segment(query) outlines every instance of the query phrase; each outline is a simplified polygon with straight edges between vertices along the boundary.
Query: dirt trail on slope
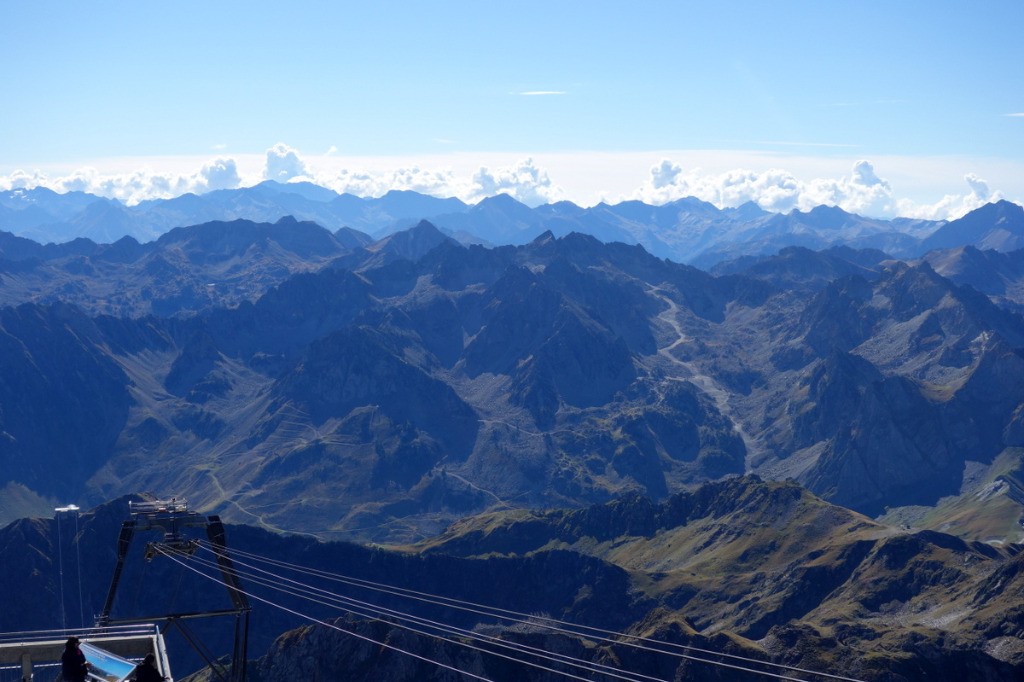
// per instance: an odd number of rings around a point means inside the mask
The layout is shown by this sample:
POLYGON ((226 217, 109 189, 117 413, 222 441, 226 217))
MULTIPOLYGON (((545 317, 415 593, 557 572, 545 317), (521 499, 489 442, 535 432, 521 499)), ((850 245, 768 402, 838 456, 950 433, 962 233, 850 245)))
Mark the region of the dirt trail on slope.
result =
POLYGON ((679 307, 660 287, 652 287, 649 291, 669 307, 658 315, 658 319, 668 325, 674 332, 675 340, 667 346, 659 348, 658 355, 684 371, 684 379, 690 381, 713 400, 719 412, 729 420, 744 443, 746 451, 745 464, 745 473, 753 471, 751 463, 762 454, 762 446, 747 433, 742 423, 737 417, 729 401, 731 394, 712 377, 703 373, 695 363, 679 359, 672 352, 689 339, 678 320, 679 307))

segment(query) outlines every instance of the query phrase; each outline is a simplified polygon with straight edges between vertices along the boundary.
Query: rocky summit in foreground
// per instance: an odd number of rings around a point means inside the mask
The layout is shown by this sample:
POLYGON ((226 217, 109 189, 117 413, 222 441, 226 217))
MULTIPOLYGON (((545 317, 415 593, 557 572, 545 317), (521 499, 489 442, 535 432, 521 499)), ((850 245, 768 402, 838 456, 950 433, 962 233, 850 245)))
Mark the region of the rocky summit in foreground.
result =
MULTIPOLYGON (((433 607, 431 618, 455 618, 466 631, 662 679, 757 680, 770 678, 716 665, 720 662, 808 679, 818 676, 764 667, 765 662, 866 680, 1016 680, 1024 673, 1024 555, 1017 546, 1001 550, 934 532, 901 532, 817 499, 795 485, 738 478, 674 496, 659 504, 637 495, 582 510, 506 513, 466 519, 439 537, 419 545, 400 578, 401 586, 538 615, 526 624, 511 624, 433 607), (593 632, 582 638, 550 627, 546 617, 700 649, 681 659, 630 646, 638 641, 593 632), (442 577, 432 571, 449 562, 460 578, 442 577), (550 606, 537 613, 529 605, 542 593, 550 606), (479 580, 492 587, 482 595, 479 580)), ((555 680, 559 677, 490 654, 402 630, 385 622, 369 622, 349 616, 326 626, 306 626, 280 637, 252 667, 253 678, 265 682, 321 676, 335 671, 352 679, 418 680, 453 679, 451 671, 366 642, 345 630, 490 679, 555 680)), ((305 556, 331 571, 353 570, 329 558, 329 545, 305 556)), ((390 562, 379 557, 380 571, 390 562)))
MULTIPOLYGON (((997 548, 930 531, 906 532, 825 502, 791 482, 767 482, 741 476, 655 501, 637 494, 584 509, 494 513, 463 520, 438 537, 398 550, 274 534, 248 526, 230 526, 227 536, 245 587, 253 596, 250 679, 273 682, 296 679, 408 680, 455 679, 451 670, 433 665, 438 661, 490 679, 556 680, 535 668, 457 644, 475 639, 482 650, 493 649, 494 638, 665 679, 765 679, 706 662, 738 663, 730 655, 759 670, 772 663, 868 680, 1016 680, 1024 673, 1024 558, 1019 546, 997 548), (699 659, 665 656, 631 646, 615 632, 703 649, 699 659), (461 629, 446 642, 397 627, 412 617, 461 629), (511 619, 484 615, 491 607, 521 614, 511 619), (310 600, 299 598, 298 585, 317 587, 310 600), (448 608, 449 599, 475 604, 472 610, 448 608), (582 637, 567 630, 568 625, 593 627, 582 637), (411 590, 424 599, 410 600, 395 590, 411 590), (320 626, 298 618, 299 612, 322 622, 320 626), (430 659, 415 659, 380 643, 430 659), (320 579, 309 570, 329 573, 333 580, 320 579), (326 608, 328 601, 342 602, 343 608, 326 608), (551 618, 564 622, 553 631, 551 618)), ((53 556, 55 521, 22 520, 0 531, 0 547, 12 558, 0 571, 12 595, 33 595, 36 606, 59 600, 53 556)), ((183 580, 170 560, 143 561, 128 561, 114 617, 224 599, 222 588, 186 573, 183 580)), ((82 514, 82 551, 91 558, 83 575, 86 612, 102 603, 125 501, 82 514)), ((204 639, 213 650, 230 645, 230 629, 209 631, 204 639)), ((0 615, 0 629, 8 629, 19 608, 14 603, 0 615)), ((184 656, 175 665, 179 677, 197 664, 184 656)), ((188 647, 172 639, 172 653, 181 658, 188 647)), ((60 609, 36 609, 32 613, 51 616, 60 609)), ((433 631, 420 619, 413 629, 433 631)))

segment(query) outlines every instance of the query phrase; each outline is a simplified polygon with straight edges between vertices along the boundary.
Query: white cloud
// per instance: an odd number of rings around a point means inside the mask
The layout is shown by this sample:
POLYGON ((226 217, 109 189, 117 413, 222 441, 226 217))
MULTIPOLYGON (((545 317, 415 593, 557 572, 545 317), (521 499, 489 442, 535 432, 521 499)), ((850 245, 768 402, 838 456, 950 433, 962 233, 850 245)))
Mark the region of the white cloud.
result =
POLYGON ((673 185, 682 171, 682 167, 664 158, 659 165, 652 168, 651 171, 653 188, 657 190, 673 185))
POLYGON ((193 191, 205 191, 206 181, 200 174, 182 175, 159 173, 146 167, 129 173, 113 174, 103 174, 90 166, 76 170, 67 176, 56 178, 45 184, 58 192, 81 191, 116 199, 128 205, 133 205, 148 199, 165 199, 175 197, 193 191))
POLYGON ((806 210, 822 204, 838 206, 849 212, 873 216, 892 215, 894 211, 892 188, 889 183, 877 176, 871 163, 861 159, 854 164, 850 176, 837 179, 816 179, 807 184, 800 196, 801 209, 806 210))
POLYGON ((16 170, 5 176, 0 175, 0 190, 44 186, 59 192, 81 191, 119 200, 128 205, 151 199, 164 199, 190 192, 199 194, 214 190, 253 185, 270 176, 282 182, 307 180, 336 191, 366 197, 379 197, 391 190, 409 190, 440 197, 457 197, 470 203, 504 192, 529 205, 534 206, 562 198, 562 190, 552 182, 547 171, 530 158, 495 167, 464 167, 459 173, 440 165, 431 167, 415 164, 389 168, 379 164, 365 168, 341 166, 347 161, 330 154, 305 158, 296 150, 283 143, 268 149, 264 158, 256 155, 243 158, 244 164, 233 158, 213 158, 200 163, 197 171, 181 168, 176 172, 155 172, 149 168, 112 172, 102 172, 93 167, 83 167, 61 175, 37 171, 16 170))
POLYGON ((388 189, 409 190, 436 196, 457 196, 466 192, 460 188, 460 182, 451 171, 446 169, 434 170, 422 169, 417 166, 410 168, 400 168, 390 173, 388 189))
POLYGON ((971 188, 972 194, 976 196, 980 199, 988 199, 990 192, 987 182, 972 173, 970 173, 965 176, 965 180, 971 188))
POLYGON ((473 183, 468 200, 474 201, 504 193, 529 206, 535 206, 556 201, 562 196, 562 190, 553 184, 545 170, 536 166, 530 157, 514 165, 493 170, 483 166, 473 175, 473 183))
POLYGON ((1011 113, 1005 114, 1005 116, 1010 117, 1024 117, 1024 112, 1017 112, 1015 113, 1011 113))
POLYGON ((875 162, 733 152, 573 153, 539 155, 524 159, 508 153, 492 155, 493 163, 482 167, 479 154, 459 153, 438 154, 400 160, 389 157, 347 157, 330 153, 306 156, 282 143, 262 154, 236 155, 230 158, 172 157, 147 159, 144 167, 134 168, 122 159, 102 161, 78 169, 12 170, 0 177, 0 190, 44 186, 59 192, 82 191, 120 200, 130 205, 145 200, 256 184, 275 171, 290 181, 309 180, 327 188, 366 197, 381 196, 390 190, 409 190, 440 197, 456 197, 471 203, 504 192, 531 206, 567 198, 585 206, 604 200, 611 204, 631 197, 658 205, 690 195, 725 208, 752 201, 767 210, 784 213, 794 209, 807 210, 819 204, 837 205, 852 212, 877 217, 907 216, 934 219, 954 218, 1004 196, 987 178, 1010 190, 1010 200, 1021 201, 1020 165, 975 164, 969 159, 883 157, 875 162), (947 177, 963 178, 962 192, 944 185, 947 177), (956 171, 968 164, 985 172, 985 178, 956 171), (637 190, 635 182, 647 172, 647 182, 637 190), (692 168, 674 159, 688 159, 692 168), (552 173, 557 173, 559 184, 552 181, 552 173))
POLYGON ((264 172, 264 179, 286 182, 296 178, 307 178, 309 174, 306 164, 300 157, 296 150, 283 143, 277 143, 266 151, 266 166, 264 172))
POLYGON ((387 171, 376 171, 345 169, 335 172, 322 172, 313 174, 313 179, 316 183, 340 193, 348 193, 360 196, 381 196, 391 190, 409 190, 440 197, 462 196, 466 194, 465 183, 460 183, 451 171, 445 169, 431 170, 414 166, 407 168, 400 168, 387 171))
POLYGON ((64 175, 52 176, 39 171, 29 173, 19 170, 5 177, 0 177, 0 189, 28 188, 40 186, 62 193, 74 191, 85 192, 108 198, 116 199, 128 205, 133 205, 145 200, 173 198, 189 192, 202 193, 216 189, 228 189, 238 187, 241 182, 234 159, 217 159, 206 162, 196 173, 159 173, 147 168, 118 173, 103 173, 92 167, 83 167, 64 175))
POLYGON ((898 199, 890 182, 877 174, 872 163, 865 160, 855 161, 849 175, 836 178, 820 177, 802 181, 787 170, 773 169, 757 172, 739 169, 716 174, 706 174, 697 169, 685 173, 679 165, 665 159, 650 169, 650 180, 634 194, 635 198, 658 204, 689 196, 693 196, 723 208, 736 206, 751 200, 766 210, 785 214, 795 209, 806 211, 818 205, 838 206, 848 212, 875 217, 910 217, 936 220, 957 218, 987 203, 1004 198, 1000 192, 992 192, 987 182, 973 173, 963 177, 971 191, 965 194, 947 194, 933 204, 919 203, 904 198, 898 199))
POLYGON ((852 173, 852 179, 856 184, 869 187, 880 186, 888 187, 888 183, 877 176, 871 163, 865 160, 861 160, 855 163, 852 173))
POLYGON ((758 172, 742 169, 737 169, 715 174, 707 174, 697 168, 685 173, 681 166, 666 159, 650 169, 651 178, 648 183, 636 191, 633 197, 656 205, 691 196, 713 204, 721 208, 738 206, 751 201, 758 203, 764 209, 777 212, 786 212, 800 206, 801 184, 787 171, 776 169, 758 172))
POLYGON ((567 94, 566 91, 542 90, 537 90, 533 91, 524 91, 516 93, 521 96, 558 96, 567 94))
POLYGON ((341 193, 348 193, 360 196, 380 196, 391 190, 408 190, 439 197, 456 197, 473 204, 487 197, 505 193, 530 206, 536 206, 562 198, 562 190, 552 182, 546 170, 536 165, 531 158, 508 165, 495 168, 481 167, 469 178, 458 175, 448 168, 427 169, 417 165, 376 171, 345 168, 337 171, 317 171, 311 163, 307 172, 310 180, 341 193))
POLYGON ((199 172, 199 176, 204 182, 206 191, 237 188, 241 182, 236 163, 233 159, 222 159, 218 158, 205 164, 199 172))
POLYGON ((44 186, 49 187, 46 175, 39 172, 29 173, 19 168, 6 177, 0 177, 0 189, 6 191, 16 189, 30 189, 39 186, 44 186))
POLYGON ((849 175, 836 178, 815 178, 803 180, 786 170, 776 168, 760 171, 737 169, 711 175, 696 169, 685 173, 680 166, 667 159, 650 169, 650 181, 634 193, 634 198, 658 204, 689 196, 693 196, 723 208, 737 206, 751 201, 768 211, 787 213, 795 209, 806 211, 818 205, 838 206, 849 212, 873 216, 895 216, 897 207, 891 183, 876 174, 873 164, 865 160, 855 161, 849 175))
POLYGON ((1004 198, 1000 191, 991 192, 987 182, 971 172, 963 177, 970 189, 969 193, 960 195, 956 194, 948 194, 933 204, 919 204, 906 200, 896 202, 900 216, 935 220, 940 219, 953 219, 958 218, 986 204, 998 201, 1004 198))

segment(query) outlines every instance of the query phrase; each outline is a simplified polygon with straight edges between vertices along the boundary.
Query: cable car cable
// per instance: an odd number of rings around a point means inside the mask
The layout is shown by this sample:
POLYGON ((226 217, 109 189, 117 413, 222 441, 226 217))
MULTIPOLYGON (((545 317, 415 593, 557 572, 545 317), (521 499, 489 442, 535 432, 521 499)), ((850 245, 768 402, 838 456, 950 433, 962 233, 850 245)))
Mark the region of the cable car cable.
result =
MULTIPOLYGON (((308 615, 278 604, 243 590, 238 590, 248 597, 299 617, 382 647, 405 654, 417 659, 484 682, 494 682, 489 679, 471 672, 461 670, 455 667, 403 649, 394 645, 379 641, 365 635, 347 630, 339 626, 308 615)), ((221 579, 206 574, 180 561, 173 555, 164 553, 167 557, 206 578, 222 585, 227 585, 221 579)))
MULTIPOLYGON (((603 664, 589 661, 508 640, 504 640, 453 626, 365 603, 365 611, 355 607, 329 604, 265 578, 250 575, 250 579, 259 584, 291 595, 308 599, 323 606, 334 607, 349 613, 388 624, 395 627, 499 657, 542 670, 584 681, 589 679, 485 648, 471 645, 433 632, 422 630, 387 618, 395 618, 401 621, 411 621, 455 635, 464 636, 476 641, 485 641, 498 647, 535 656, 554 663, 560 663, 584 669, 589 672, 600 674, 629 682, 648 680, 655 682, 667 682, 663 679, 622 670, 603 664)), ((327 592, 336 600, 352 600, 327 592)), ((306 585, 305 592, 314 591, 326 592, 306 585)), ((213 579, 210 575, 198 572, 206 577, 213 579)), ((211 561, 208 566, 215 567, 211 561)))
POLYGON ((342 583, 470 612, 497 618, 544 627, 560 632, 577 636, 596 637, 607 642, 681 658, 691 658, 677 651, 667 650, 663 647, 722 657, 781 670, 812 675, 824 678, 846 682, 864 682, 859 679, 772 662, 735 654, 682 644, 657 640, 646 637, 578 624, 544 616, 539 616, 389 585, 306 567, 238 550, 232 550, 232 555, 242 555, 280 567, 342 583), (611 640, 612 636, 632 641, 611 640), (566 628, 543 624, 552 623, 566 628))
MULTIPOLYGON (((677 652, 665 651, 661 649, 656 649, 639 645, 633 644, 629 642, 620 642, 603 637, 603 641, 613 644, 620 644, 647 651, 656 653, 660 653, 670 655, 674 657, 704 663, 721 667, 725 667, 784 680, 792 680, 795 682, 805 682, 797 678, 791 677, 772 672, 760 670, 734 665, 720 661, 716 661, 677 652)), ((778 668, 791 669, 778 664, 774 664, 756 659, 743 659, 745 662, 757 665, 770 666, 778 668)), ((584 636, 581 633, 569 630, 561 630, 548 626, 544 626, 551 629, 575 636, 584 636)), ((320 592, 330 594, 335 598, 344 599, 350 599, 326 591, 319 588, 310 588, 320 592)), ((526 621, 518 620, 517 622, 536 625, 536 623, 531 620, 526 621)), ((265 572, 280 579, 290 580, 269 572, 265 572)), ((249 566, 239 561, 237 557, 233 560, 241 565, 249 566)), ((629 635, 625 635, 621 633, 614 633, 626 637, 634 637, 629 635)), ((723 655, 717 652, 708 652, 714 655, 723 655)), ((276 589, 281 589, 275 584, 270 585, 276 589)), ((818 674, 812 671, 804 671, 810 674, 818 674)), ((506 616, 506 620, 515 620, 506 616)), ((729 656, 732 658, 742 658, 735 656, 729 656)), ((649 640, 647 641, 658 642, 655 640, 649 640)), ((641 675, 638 673, 632 673, 630 674, 641 675)), ((448 599, 441 596, 440 599, 448 599)), ((825 676, 834 677, 827 674, 825 676)), ((526 616, 531 619, 534 617, 526 616)), ((589 665, 589 662, 583 662, 589 665)), ((483 614, 486 615, 494 615, 492 614, 483 614)), ((582 659, 574 659, 579 661, 582 659)), ((587 627, 585 626, 577 626, 580 627, 587 627)), ((601 631, 604 632, 611 632, 609 631, 601 631)), ((448 606, 448 604, 441 604, 448 606)), ((303 585, 303 583, 297 583, 303 585)))

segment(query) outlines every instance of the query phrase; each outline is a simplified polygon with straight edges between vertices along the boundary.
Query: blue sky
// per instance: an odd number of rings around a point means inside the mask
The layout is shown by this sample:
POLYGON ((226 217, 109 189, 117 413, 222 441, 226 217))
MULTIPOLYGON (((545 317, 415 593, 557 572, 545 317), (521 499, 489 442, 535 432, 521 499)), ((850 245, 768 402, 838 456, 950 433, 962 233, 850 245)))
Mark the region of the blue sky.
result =
POLYGON ((747 197, 781 210, 819 200, 883 214, 955 210, 996 196, 1024 200, 1024 2, 724 2, 574 3, 550 2, 199 3, 6 3, 0 6, 0 55, 7 65, 4 104, 0 109, 0 187, 35 183, 105 192, 128 199, 258 181, 277 160, 281 180, 301 175, 345 190, 377 194, 390 184, 465 196, 496 187, 534 202, 565 197, 582 203, 632 197, 663 201, 688 191, 721 204, 747 197), (722 188, 738 184, 747 188, 733 197, 722 188))

